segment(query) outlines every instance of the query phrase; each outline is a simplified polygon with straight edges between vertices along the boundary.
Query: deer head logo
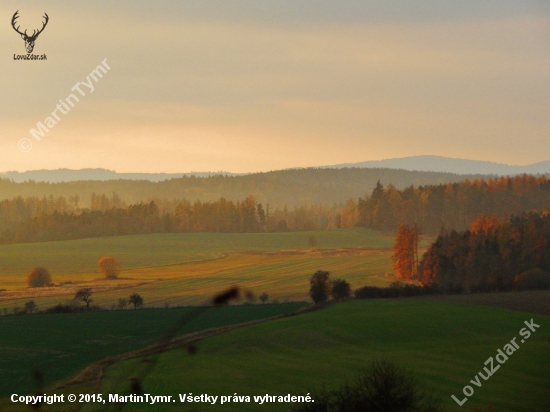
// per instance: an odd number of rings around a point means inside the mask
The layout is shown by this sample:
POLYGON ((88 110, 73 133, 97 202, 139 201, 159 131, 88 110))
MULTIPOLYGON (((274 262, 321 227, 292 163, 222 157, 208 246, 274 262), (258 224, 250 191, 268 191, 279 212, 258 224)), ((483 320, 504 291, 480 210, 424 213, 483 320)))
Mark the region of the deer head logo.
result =
POLYGON ((34 47, 36 39, 40 33, 44 30, 49 20, 48 14, 44 13, 45 20, 41 29, 39 30, 34 30, 32 35, 30 37, 27 33, 26 29, 25 32, 21 32, 19 29, 20 26, 15 27, 16 20, 19 16, 17 10, 12 19, 12 26, 17 33, 19 33, 25 42, 26 49, 29 54, 33 52, 34 47))

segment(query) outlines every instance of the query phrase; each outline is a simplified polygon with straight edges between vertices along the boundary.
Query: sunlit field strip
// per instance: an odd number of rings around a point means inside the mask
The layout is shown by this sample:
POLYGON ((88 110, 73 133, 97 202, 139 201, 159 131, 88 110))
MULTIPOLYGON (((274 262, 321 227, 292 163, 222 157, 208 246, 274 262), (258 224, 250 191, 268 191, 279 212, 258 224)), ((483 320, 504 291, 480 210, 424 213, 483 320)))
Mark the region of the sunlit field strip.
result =
POLYGON ((280 301, 308 299, 309 278, 317 269, 328 270, 333 278, 344 278, 355 288, 367 285, 385 286, 395 279, 384 275, 391 270, 390 252, 365 251, 358 255, 348 256, 315 256, 315 251, 311 254, 289 255, 281 255, 275 254, 265 255, 238 253, 222 259, 185 265, 129 270, 124 272, 124 279, 120 281, 88 281, 60 288, 57 296, 40 296, 41 290, 37 289, 37 295, 16 299, 0 300, 0 308, 22 307, 32 297, 40 308, 46 308, 73 299, 74 290, 80 287, 98 287, 113 286, 118 288, 94 293, 94 304, 110 307, 122 297, 127 297, 133 293, 139 293, 145 298, 146 306, 151 306, 203 304, 221 290, 234 285, 238 285, 252 291, 257 295, 266 292, 272 298, 280 301))
POLYGON ((6 245, 0 245, 0 288, 25 287, 25 275, 35 266, 46 266, 54 278, 54 282, 66 280, 65 274, 71 275, 80 274, 88 278, 97 272, 97 261, 103 256, 114 256, 121 262, 123 269, 147 268, 170 265, 178 265, 221 258, 230 252, 245 251, 277 252, 283 250, 304 250, 312 248, 308 239, 314 235, 318 249, 351 248, 361 247, 376 248, 387 248, 393 246, 393 235, 381 233, 371 230, 357 228, 309 232, 263 233, 185 233, 124 236, 53 242, 6 245))

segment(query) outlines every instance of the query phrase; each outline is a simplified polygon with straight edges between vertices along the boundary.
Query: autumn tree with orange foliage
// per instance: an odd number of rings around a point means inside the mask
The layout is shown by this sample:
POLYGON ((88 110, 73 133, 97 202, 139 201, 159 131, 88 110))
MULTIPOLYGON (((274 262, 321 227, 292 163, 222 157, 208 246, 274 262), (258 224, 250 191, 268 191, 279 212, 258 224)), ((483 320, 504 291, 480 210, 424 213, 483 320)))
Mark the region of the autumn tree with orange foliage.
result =
POLYGON ((473 220, 469 227, 471 232, 476 233, 483 233, 488 236, 490 232, 491 233, 499 227, 500 222, 498 218, 495 214, 480 214, 473 220))
POLYGON ((27 284, 31 287, 42 287, 47 286, 51 284, 51 276, 49 272, 46 268, 42 267, 35 267, 27 276, 27 284))
POLYGON ((395 242, 393 249, 393 253, 392 258, 394 270, 399 278, 405 280, 412 280, 416 279, 418 270, 418 242, 420 233, 419 228, 415 225, 411 226, 404 224, 399 225, 395 242))
POLYGON ((110 257, 102 257, 98 262, 98 269, 106 278, 111 279, 116 279, 121 271, 121 266, 117 259, 110 257))
POLYGON ((432 286, 444 293, 500 291, 550 288, 550 214, 545 211, 541 213, 531 212, 500 222, 492 215, 479 215, 470 226, 470 230, 459 232, 453 230, 440 233, 437 239, 428 249, 419 265, 419 281, 424 285, 432 286))
POLYGON ((516 216, 535 210, 541 211, 546 209, 550 203, 550 178, 543 176, 522 175, 484 180, 466 180, 462 182, 422 186, 399 189, 389 184, 386 189, 379 182, 370 195, 357 201, 357 219, 358 225, 382 231, 396 230, 401 223, 412 225, 417 224, 425 234, 437 234, 442 227, 464 232, 480 214, 488 214, 478 222, 476 230, 488 230, 496 224, 496 217, 502 221, 512 216, 516 216))

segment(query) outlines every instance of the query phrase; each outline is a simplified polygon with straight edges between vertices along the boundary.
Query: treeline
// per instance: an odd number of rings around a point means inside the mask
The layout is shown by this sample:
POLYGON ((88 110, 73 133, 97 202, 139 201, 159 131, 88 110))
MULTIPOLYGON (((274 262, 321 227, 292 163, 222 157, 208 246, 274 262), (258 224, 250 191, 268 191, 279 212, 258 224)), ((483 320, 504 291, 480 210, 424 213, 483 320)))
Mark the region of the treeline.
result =
MULTIPOLYGON (((534 209, 540 211, 550 209, 550 182, 546 177, 522 176, 483 180, 466 180, 458 183, 412 186, 402 189, 390 184, 385 188, 379 180, 370 196, 363 198, 352 197, 364 176, 362 190, 375 175, 371 169, 302 169, 244 176, 214 176, 207 178, 186 177, 198 185, 190 187, 181 179, 155 183, 141 181, 73 182, 48 186, 78 189, 82 185, 99 185, 103 187, 133 185, 144 190, 136 197, 149 200, 131 203, 117 192, 107 195, 103 192, 92 192, 88 198, 83 198, 73 190, 69 196, 19 196, 0 202, 0 242, 25 242, 116 235, 179 231, 216 232, 242 232, 319 230, 360 226, 386 231, 394 231, 402 224, 418 227, 418 233, 436 234, 443 228, 464 231, 477 215, 492 213, 502 221, 534 209), (230 188, 241 190, 252 187, 270 195, 261 199, 249 193, 237 199, 218 197, 214 200, 203 200, 214 194, 209 190, 216 186, 216 192, 223 192, 230 188), (268 200, 275 193, 285 199, 290 193, 294 196, 289 206, 274 204, 268 200), (148 189, 156 185, 164 185, 161 192, 167 196, 151 198, 147 195, 157 191, 148 189), (175 196, 186 186, 194 201, 175 196), (198 190, 201 185, 211 185, 208 191, 198 190), (339 202, 328 202, 335 197, 345 199, 339 202), (350 177, 349 183, 341 178, 346 176, 350 177), (319 202, 307 202, 316 198, 319 202)), ((378 168, 379 173, 400 172, 378 168)), ((19 185, 41 186, 37 183, 27 182, 19 185)), ((7 182, 0 180, 0 187, 7 182)))
POLYGON ((480 175, 465 176, 447 173, 421 172, 387 169, 346 168, 342 169, 324 168, 311 168, 275 171, 237 176, 219 175, 204 177, 189 176, 157 182, 142 180, 93 180, 58 183, 30 182, 16 183, 8 179, 0 179, 0 200, 13 198, 19 196, 26 198, 72 197, 80 199, 82 208, 91 208, 90 200, 93 194, 108 194, 117 193, 121 201, 127 204, 147 203, 156 199, 188 199, 192 201, 198 200, 202 202, 216 201, 222 197, 228 200, 237 201, 251 195, 274 208, 295 207, 314 204, 328 206, 344 202, 350 197, 356 199, 362 195, 367 188, 371 188, 379 181, 386 185, 391 183, 398 188, 403 188, 414 184, 414 186, 459 181, 466 178, 473 179, 484 177, 480 175))
POLYGON ((443 228, 465 230, 473 219, 480 214, 493 213, 502 220, 514 215, 519 215, 530 210, 542 211, 550 208, 550 182, 545 176, 537 177, 529 175, 484 180, 467 180, 457 183, 410 187, 401 190, 392 185, 384 187, 379 181, 369 197, 358 199, 357 206, 357 215, 358 225, 384 231, 394 231, 402 224, 417 225, 424 234, 436 234, 443 228))
POLYGON ((36 197, 24 198, 19 196, 12 199, 0 201, 0 232, 15 228, 22 223, 39 215, 47 215, 55 212, 62 213, 72 213, 79 210, 78 203, 78 198, 71 197, 67 198, 63 197, 55 198, 53 196, 40 198, 36 197))
POLYGON ((482 215, 475 219, 468 230, 459 232, 454 230, 441 233, 422 258, 419 265, 417 279, 422 283, 445 293, 519 290, 528 289, 543 289, 550 288, 550 212, 538 213, 532 212, 512 217, 505 221, 501 221, 494 215, 482 215))
POLYGON ((125 206, 118 196, 114 194, 111 198, 93 194, 92 199, 93 209, 79 209, 77 199, 68 200, 64 198, 17 198, 0 202, 0 242, 7 243, 52 241, 107 236, 173 232, 275 232, 328 229, 353 226, 355 220, 349 216, 354 213, 347 208, 354 207, 355 203, 351 201, 343 205, 325 206, 306 206, 278 209, 271 209, 269 205, 264 206, 251 196, 241 201, 230 201, 223 198, 216 201, 196 201, 192 203, 187 200, 174 201, 162 200, 125 206))
POLYGON ((417 296, 434 294, 438 293, 438 289, 430 285, 425 285, 421 286, 416 284, 404 283, 397 281, 392 283, 387 287, 367 286, 354 290, 354 297, 357 299, 390 298, 397 298, 417 296))

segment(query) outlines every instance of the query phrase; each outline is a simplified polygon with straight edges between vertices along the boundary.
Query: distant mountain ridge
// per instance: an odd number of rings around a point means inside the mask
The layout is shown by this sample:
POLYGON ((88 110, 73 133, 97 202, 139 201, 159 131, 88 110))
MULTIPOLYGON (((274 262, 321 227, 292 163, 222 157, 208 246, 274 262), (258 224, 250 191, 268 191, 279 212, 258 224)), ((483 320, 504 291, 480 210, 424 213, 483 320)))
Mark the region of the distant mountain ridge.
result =
MULTIPOLYGON (((428 155, 351 163, 314 167, 316 169, 370 168, 375 169, 393 169, 411 171, 445 173, 464 175, 485 175, 510 176, 524 174, 550 174, 550 161, 544 161, 524 166, 503 164, 499 163, 428 155)), ((68 169, 46 170, 38 170, 22 172, 13 171, 0 173, 0 178, 9 179, 17 183, 29 181, 57 183, 81 181, 134 180, 146 180, 152 182, 159 182, 167 180, 193 176, 203 178, 220 175, 229 176, 243 176, 255 173, 205 172, 177 173, 119 173, 111 170, 99 168, 88 168, 77 170, 68 169)), ((299 170, 305 168, 293 168, 285 170, 299 170)))
POLYGON ((226 175, 233 176, 238 174, 223 172, 202 172, 180 173, 119 173, 111 170, 99 168, 88 168, 77 170, 68 169, 46 170, 38 170, 22 172, 10 171, 11 172, 0 173, 0 178, 7 178, 19 183, 31 180, 38 182, 48 182, 55 183, 81 181, 98 181, 117 180, 121 179, 126 180, 147 180, 153 182, 158 182, 177 178, 193 176, 200 177, 206 177, 218 175, 226 175))
POLYGON ((550 174, 550 161, 544 161, 525 166, 504 164, 492 162, 442 157, 443 156, 422 155, 418 156, 352 163, 348 163, 326 166, 328 168, 347 168, 351 167, 366 168, 381 168, 400 169, 412 171, 437 172, 459 174, 472 174, 495 175, 505 176, 509 175, 532 174, 550 174))

